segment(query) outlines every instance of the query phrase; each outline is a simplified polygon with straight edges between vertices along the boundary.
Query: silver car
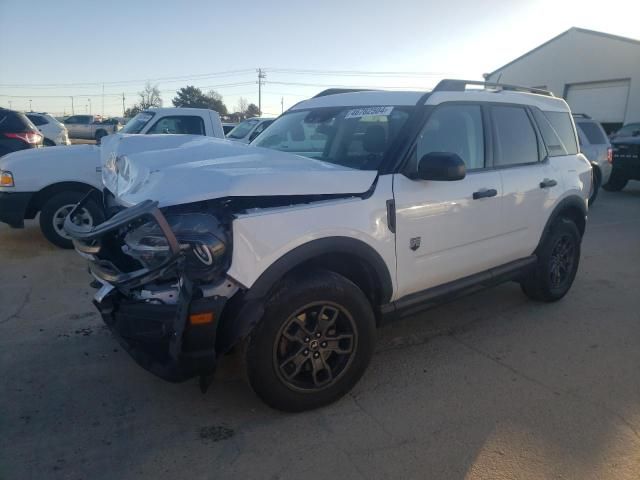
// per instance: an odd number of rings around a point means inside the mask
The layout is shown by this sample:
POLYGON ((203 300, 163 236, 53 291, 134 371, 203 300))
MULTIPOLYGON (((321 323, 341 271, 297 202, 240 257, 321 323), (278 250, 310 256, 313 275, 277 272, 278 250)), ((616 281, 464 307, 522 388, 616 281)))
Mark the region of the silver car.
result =
POLYGON ((589 207, 593 204, 597 196, 600 186, 605 185, 609 180, 612 168, 613 154, 613 150, 605 132, 601 125, 586 114, 573 114, 580 145, 580 150, 587 158, 591 162, 593 170, 593 184, 591 194, 589 200, 589 207))

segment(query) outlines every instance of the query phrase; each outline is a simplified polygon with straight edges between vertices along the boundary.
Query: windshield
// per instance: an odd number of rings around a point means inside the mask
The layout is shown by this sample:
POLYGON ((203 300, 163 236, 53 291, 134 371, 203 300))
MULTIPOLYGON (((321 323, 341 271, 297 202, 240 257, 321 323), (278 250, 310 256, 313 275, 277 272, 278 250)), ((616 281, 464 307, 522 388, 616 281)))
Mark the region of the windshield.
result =
POLYGON ((136 134, 140 133, 147 123, 152 119, 155 114, 151 112, 140 112, 134 117, 130 120, 127 123, 120 132, 121 133, 136 134))
POLYGON ((228 133, 226 137, 231 138, 240 139, 245 137, 254 127, 259 121, 258 119, 251 119, 243 121, 239 124, 228 133))
POLYGON ((404 125, 413 107, 372 106, 353 108, 346 107, 324 108, 291 112, 282 116, 261 134, 251 145, 288 152, 352 168, 364 170, 376 170, 393 141, 404 125))

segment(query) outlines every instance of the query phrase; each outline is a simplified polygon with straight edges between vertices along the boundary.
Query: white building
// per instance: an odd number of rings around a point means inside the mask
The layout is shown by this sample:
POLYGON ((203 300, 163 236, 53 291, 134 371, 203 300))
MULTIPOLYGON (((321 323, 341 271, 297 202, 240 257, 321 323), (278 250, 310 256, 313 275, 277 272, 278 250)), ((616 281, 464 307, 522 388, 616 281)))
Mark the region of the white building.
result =
POLYGON ((617 129, 623 124, 640 121, 640 41, 632 39, 574 27, 555 37, 485 76, 487 81, 543 88, 552 91, 555 95, 564 97, 574 113, 586 113, 602 124, 608 132, 617 129))

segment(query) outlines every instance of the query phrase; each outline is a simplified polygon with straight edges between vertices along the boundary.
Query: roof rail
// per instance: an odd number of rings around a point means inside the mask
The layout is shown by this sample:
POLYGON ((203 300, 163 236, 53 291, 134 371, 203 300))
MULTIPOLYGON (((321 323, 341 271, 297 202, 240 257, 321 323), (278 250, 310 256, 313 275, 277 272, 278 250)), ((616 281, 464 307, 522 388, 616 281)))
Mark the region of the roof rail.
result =
POLYGON ((587 114, 583 113, 573 113, 571 114, 575 117, 579 117, 582 118, 591 119, 592 117, 587 114))
POLYGON ((496 91, 500 91, 504 90, 522 92, 533 93, 547 96, 554 97, 553 93, 549 91, 541 89, 523 86, 481 81, 460 80, 454 79, 444 79, 439 82, 433 90, 433 92, 444 91, 451 91, 456 92, 465 91, 467 85, 476 85, 483 86, 487 89, 492 89, 496 91))
POLYGON ((336 94, 349 93, 367 91, 375 91, 371 89, 357 89, 335 88, 330 88, 320 92, 311 98, 316 98, 336 94))

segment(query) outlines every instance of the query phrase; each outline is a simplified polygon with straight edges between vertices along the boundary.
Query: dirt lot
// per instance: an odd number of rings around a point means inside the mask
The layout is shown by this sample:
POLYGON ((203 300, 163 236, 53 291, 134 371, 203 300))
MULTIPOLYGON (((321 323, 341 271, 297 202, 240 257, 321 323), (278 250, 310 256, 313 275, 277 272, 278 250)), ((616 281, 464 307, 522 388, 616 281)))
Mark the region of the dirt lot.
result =
POLYGON ((562 301, 552 305, 530 303, 512 283, 458 301, 380 330, 378 351, 367 373, 350 395, 326 409, 297 415, 284 415, 265 407, 242 381, 235 357, 226 357, 211 391, 202 396, 195 381, 174 385, 156 379, 133 363, 101 324, 90 302, 92 293, 83 261, 73 252, 56 250, 46 243, 33 222, 24 231, 0 227, 0 479, 81 479, 358 478, 499 479, 503 478, 638 479, 640 459, 640 182, 617 194, 602 193, 590 215, 579 273, 571 293, 562 301))

